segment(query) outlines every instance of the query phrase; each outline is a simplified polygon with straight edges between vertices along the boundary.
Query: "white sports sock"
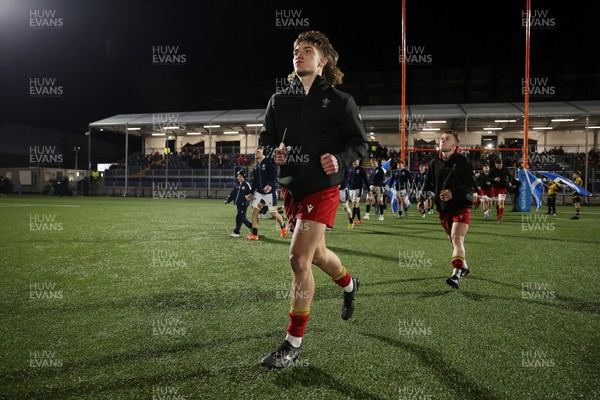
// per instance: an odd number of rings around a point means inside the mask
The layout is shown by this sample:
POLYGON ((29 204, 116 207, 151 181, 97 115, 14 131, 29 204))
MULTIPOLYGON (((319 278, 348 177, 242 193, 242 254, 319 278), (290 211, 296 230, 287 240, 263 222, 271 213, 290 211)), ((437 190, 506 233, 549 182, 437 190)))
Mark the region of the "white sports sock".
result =
POLYGON ((353 281, 351 278, 349 285, 343 288, 345 293, 346 292, 348 293, 352 292, 354 287, 353 281))
POLYGON ((453 271, 453 272, 452 276, 456 276, 460 278, 461 272, 462 271, 458 268, 454 268, 453 271))
POLYGON ((302 341, 302 337, 297 337, 293 336, 288 333, 287 332, 285 339, 285 340, 289 342, 292 346, 297 348, 301 346, 302 341))

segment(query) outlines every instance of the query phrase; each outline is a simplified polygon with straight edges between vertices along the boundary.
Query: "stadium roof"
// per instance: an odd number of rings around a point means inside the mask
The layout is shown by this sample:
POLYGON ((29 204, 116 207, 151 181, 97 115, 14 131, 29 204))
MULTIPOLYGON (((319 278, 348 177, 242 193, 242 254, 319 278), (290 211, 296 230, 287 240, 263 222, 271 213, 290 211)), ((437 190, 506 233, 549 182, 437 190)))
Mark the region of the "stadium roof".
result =
MULTIPOLYGON (((129 135, 146 136, 172 133, 176 135, 205 134, 220 135, 228 131, 243 134, 252 134, 258 132, 264 120, 265 109, 231 110, 147 113, 139 114, 121 114, 90 123, 89 128, 95 131, 102 129, 115 132, 125 133, 127 127, 129 135)), ((477 104, 456 104, 410 105, 406 107, 407 133, 421 133, 424 127, 437 128, 441 131, 451 129, 461 132, 482 133, 488 132, 487 128, 497 128, 489 131, 508 137, 519 137, 523 132, 524 103, 481 103, 477 104), (429 121, 439 121, 434 124, 429 121)), ((551 132, 582 132, 589 126, 600 127, 600 100, 593 101, 549 102, 531 102, 529 106, 529 129, 544 128, 551 132)), ((360 114, 368 132, 383 133, 399 133, 400 105, 360 106, 360 114)))

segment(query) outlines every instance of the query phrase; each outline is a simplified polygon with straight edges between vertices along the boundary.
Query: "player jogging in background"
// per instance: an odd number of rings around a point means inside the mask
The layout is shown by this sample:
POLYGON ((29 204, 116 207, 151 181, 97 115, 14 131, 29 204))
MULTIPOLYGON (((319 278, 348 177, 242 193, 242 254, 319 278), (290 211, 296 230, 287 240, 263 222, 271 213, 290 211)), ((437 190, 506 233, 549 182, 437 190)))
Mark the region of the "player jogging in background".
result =
POLYGON ((264 125, 260 134, 259 143, 275 156, 275 163, 280 166, 279 177, 290 227, 294 227, 289 253, 289 261, 292 272, 291 305, 285 339, 275 351, 262 358, 262 365, 274 368, 282 368, 292 363, 300 356, 303 337, 308 320, 315 287, 312 265, 316 265, 343 289, 342 319, 346 320, 352 317, 355 307, 354 300, 359 287, 359 281, 350 275, 337 255, 325 246, 325 233, 328 227, 333 229, 339 202, 339 187, 345 169, 368 151, 368 141, 359 113, 359 109, 350 95, 334 88, 342 81, 343 75, 337 66, 338 55, 325 35, 316 31, 300 33, 293 44, 293 59, 294 71, 289 75, 290 86, 270 98, 266 111, 264 125), (301 155, 290 160, 289 155, 301 155))
POLYGON ((441 224, 449 238, 452 246, 452 274, 445 282, 454 288, 458 290, 460 280, 471 272, 467 266, 464 242, 469 226, 473 199, 472 195, 476 187, 471 160, 460 153, 459 142, 459 136, 453 131, 448 131, 441 136, 439 155, 430 162, 425 181, 424 190, 434 192, 436 206, 441 224))
POLYGON ((363 187, 368 189, 369 185, 368 178, 365 170, 361 164, 361 159, 356 159, 349 169, 348 182, 349 193, 353 208, 352 209, 352 222, 356 217, 356 223, 361 224, 362 222, 360 208, 360 200, 362 195, 363 187))
POLYGON ((402 218, 403 215, 407 220, 408 216, 408 210, 411 206, 412 204, 410 200, 410 192, 405 189, 398 191, 397 193, 398 205, 399 214, 398 218, 402 218))
POLYGON ((482 209, 484 214, 484 218, 490 218, 491 214, 491 206, 493 202, 492 179, 491 179, 489 166, 487 164, 483 166, 483 171, 479 176, 477 182, 479 192, 479 196, 481 200, 482 209))
POLYGON ((493 196, 496 201, 497 221, 500 224, 503 220, 503 214, 504 212, 506 195, 510 185, 510 175, 507 169, 503 165, 502 159, 498 158, 495 162, 495 167, 490 171, 490 175, 492 186, 492 192, 493 196))
POLYGON ((281 230, 280 237, 285 238, 287 235, 287 229, 282 216, 278 213, 276 208, 277 202, 277 195, 276 191, 277 179, 277 166, 269 159, 265 157, 263 149, 259 147, 255 152, 255 158, 256 162, 253 168, 253 193, 245 197, 253 201, 252 216, 252 233, 246 237, 246 240, 259 240, 258 230, 259 220, 259 214, 263 207, 267 207, 272 216, 276 218, 281 230))
POLYGON ((341 183, 339 189, 340 202, 343 204, 343 209, 347 216, 349 221, 348 225, 348 229, 352 229, 354 226, 353 217, 353 213, 349 206, 350 197, 348 183, 351 172, 352 167, 348 167, 344 169, 344 175, 341 183))
MULTIPOLYGON (((373 169, 371 176, 371 186, 370 188, 376 202, 376 207, 378 207, 379 220, 381 221, 384 220, 384 189, 385 173, 384 169, 380 165, 379 159, 374 158, 370 161, 373 169)), ((368 219, 369 213, 367 210, 365 219, 368 219)))
POLYGON ((422 218, 425 218, 426 210, 424 202, 419 200, 425 197, 425 193, 423 191, 426 173, 426 169, 424 164, 419 164, 419 169, 414 175, 413 181, 413 185, 415 192, 415 198, 418 203, 418 209, 420 213, 422 218))
MULTIPOLYGON (((376 199, 374 194, 372 190, 372 186, 369 186, 366 193, 365 198, 365 213, 364 220, 370 220, 370 211, 372 206, 377 206, 376 203, 376 199)), ((361 222, 362 224, 362 219, 361 222)))
POLYGON ((408 218, 408 209, 410 206, 410 198, 411 180, 412 182, 410 171, 406 168, 404 163, 400 162, 397 169, 392 170, 389 186, 394 189, 398 200, 398 218, 402 218, 404 212, 405 214, 405 218, 408 218))
MULTIPOLYGON (((570 218, 576 220, 580 219, 581 200, 581 196, 578 192, 574 191, 572 195, 572 201, 575 208, 575 215, 570 218)), ((573 181, 576 185, 583 186, 583 182, 581 178, 581 172, 579 171, 574 171, 573 174, 573 181)))

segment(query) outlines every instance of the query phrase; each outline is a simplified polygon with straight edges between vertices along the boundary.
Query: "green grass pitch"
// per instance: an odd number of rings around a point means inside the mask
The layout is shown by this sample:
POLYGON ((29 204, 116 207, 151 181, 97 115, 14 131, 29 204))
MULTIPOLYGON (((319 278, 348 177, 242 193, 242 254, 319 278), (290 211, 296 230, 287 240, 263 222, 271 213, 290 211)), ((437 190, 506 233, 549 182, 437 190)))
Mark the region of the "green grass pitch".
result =
POLYGON ((0 399, 521 399, 600 399, 600 297, 599 208, 583 207, 581 220, 572 220, 573 206, 558 207, 557 216, 545 216, 545 209, 529 214, 506 212, 504 224, 484 219, 481 210, 475 210, 466 240, 467 258, 472 274, 461 282, 460 290, 452 290, 444 281, 450 273, 450 244, 434 214, 421 219, 413 206, 409 219, 398 220, 388 213, 384 222, 371 219, 349 231, 340 206, 335 229, 326 233, 326 242, 361 283, 352 320, 341 320, 342 291, 315 267, 316 292, 300 359, 294 366, 278 371, 266 370, 258 362, 281 342, 288 322, 290 273, 287 255, 290 239, 280 239, 274 220, 261 220, 260 242, 230 238, 236 208, 219 200, 163 200, 120 198, 70 198, 31 196, 0 198, 1 277, 0 399))

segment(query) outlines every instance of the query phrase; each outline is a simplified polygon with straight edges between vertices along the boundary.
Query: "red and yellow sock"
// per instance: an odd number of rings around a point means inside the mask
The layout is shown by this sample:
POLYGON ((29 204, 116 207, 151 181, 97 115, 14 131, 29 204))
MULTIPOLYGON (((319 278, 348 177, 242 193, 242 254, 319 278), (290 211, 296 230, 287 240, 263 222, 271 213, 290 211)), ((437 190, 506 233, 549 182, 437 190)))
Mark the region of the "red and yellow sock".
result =
POLYGON ((464 257, 460 256, 454 256, 452 259, 452 266, 453 268, 457 268, 461 270, 464 269, 464 257))
POLYGON ((342 266, 342 271, 338 277, 332 279, 335 283, 343 288, 347 287, 350 283, 351 281, 351 277, 349 273, 347 272, 346 268, 342 266))
POLYGON ((303 337, 307 322, 308 322, 310 310, 296 310, 292 308, 289 313, 290 321, 287 329, 287 333, 295 337, 303 337))

